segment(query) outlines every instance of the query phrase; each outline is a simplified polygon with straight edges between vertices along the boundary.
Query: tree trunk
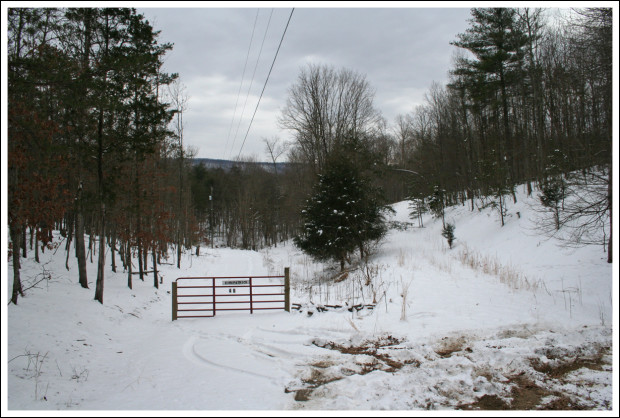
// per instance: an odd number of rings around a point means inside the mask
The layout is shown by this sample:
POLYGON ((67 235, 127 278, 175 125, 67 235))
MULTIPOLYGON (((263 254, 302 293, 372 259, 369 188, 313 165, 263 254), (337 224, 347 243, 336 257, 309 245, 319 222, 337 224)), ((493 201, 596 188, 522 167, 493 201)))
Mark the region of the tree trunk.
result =
POLYGON ((82 187, 80 181, 80 186, 78 190, 78 196, 76 200, 78 202, 76 211, 75 234, 76 257, 78 261, 79 283, 84 288, 88 288, 88 284, 86 266, 86 256, 84 234, 84 222, 81 205, 81 197, 82 187))
POLYGON ((608 173, 608 190, 609 212, 609 220, 610 234, 608 244, 608 255, 607 262, 611 264, 613 259, 612 248, 613 227, 612 218, 613 214, 612 207, 612 170, 610 165, 608 173))
POLYGON ((74 225, 73 218, 68 218, 71 216, 70 214, 66 216, 68 217, 66 221, 67 239, 66 248, 67 256, 66 254, 65 266, 68 272, 70 270, 69 268, 69 264, 70 248, 73 237, 73 231, 74 225))
POLYGON ((99 239, 99 252, 98 259, 97 278, 96 285, 95 300, 96 300, 103 304, 104 279, 105 255, 105 204, 101 203, 100 215, 101 217, 101 227, 99 239))
POLYGON ((21 245, 23 253, 23 258, 27 258, 27 253, 26 234, 26 228, 25 225, 22 229, 21 245))
POLYGON ((111 260, 111 267, 112 271, 116 273, 115 253, 116 249, 116 228, 114 228, 112 233, 111 234, 110 238, 111 260))
POLYGON ((178 236, 177 243, 177 268, 179 268, 180 270, 181 252, 181 247, 180 228, 180 224, 179 226, 179 231, 177 232, 178 236))
POLYGON ((89 251, 88 253, 90 258, 90 262, 92 265, 93 261, 93 250, 94 252, 93 245, 93 237, 94 233, 93 229, 93 225, 90 226, 89 239, 89 251))
POLYGON ((127 243, 127 247, 125 252, 126 256, 126 260, 128 275, 128 286, 131 290, 132 288, 132 268, 131 251, 130 240, 128 240, 127 243))
POLYGON ((105 214, 106 210, 104 200, 103 185, 104 187, 103 164, 103 133, 104 113, 102 107, 99 111, 98 131, 97 140, 98 138, 97 160, 98 188, 100 211, 100 223, 99 246, 98 264, 95 297, 96 300, 103 304, 104 277, 105 257, 105 214))
POLYGON ((158 283, 157 262, 157 258, 155 245, 154 244, 152 251, 153 270, 154 282, 154 286, 155 288, 159 288, 158 283))
POLYGON ((39 255, 38 242, 38 231, 36 227, 34 229, 34 237, 35 257, 35 261, 38 263, 40 263, 39 255))
POLYGON ((12 296, 11 300, 13 304, 17 305, 18 295, 20 295, 23 297, 23 290, 21 285, 20 272, 20 241, 22 234, 22 232, 19 227, 15 225, 10 225, 10 234, 13 246, 12 245, 13 273, 13 285, 12 296))
POLYGON ((147 275, 148 275, 148 247, 144 246, 143 246, 142 250, 143 260, 143 264, 144 274, 147 275))
POLYGON ((140 280, 144 281, 144 272, 143 261, 142 252, 143 252, 141 239, 139 239, 138 242, 138 260, 139 274, 140 280))
POLYGON ((503 228, 504 224, 504 208, 503 203, 504 205, 502 194, 500 190, 499 195, 499 208, 501 220, 501 225, 503 228))
POLYGON ((119 256, 123 265, 123 271, 125 272, 127 268, 127 266, 125 254, 125 244, 121 239, 118 251, 119 252, 119 256))

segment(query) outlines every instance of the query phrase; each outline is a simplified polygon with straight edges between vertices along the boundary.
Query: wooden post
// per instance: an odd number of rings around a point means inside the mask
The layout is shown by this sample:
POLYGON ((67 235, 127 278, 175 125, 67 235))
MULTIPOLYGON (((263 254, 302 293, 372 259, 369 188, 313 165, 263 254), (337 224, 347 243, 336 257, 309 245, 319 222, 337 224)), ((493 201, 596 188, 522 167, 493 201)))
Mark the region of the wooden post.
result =
POLYGON ((177 296, 177 285, 176 281, 172 281, 172 321, 177 320, 178 305, 177 296))
POLYGON ((289 272, 290 268, 289 267, 285 267, 285 274, 284 272, 285 280, 284 284, 285 290, 285 311, 290 312, 290 276, 289 272))

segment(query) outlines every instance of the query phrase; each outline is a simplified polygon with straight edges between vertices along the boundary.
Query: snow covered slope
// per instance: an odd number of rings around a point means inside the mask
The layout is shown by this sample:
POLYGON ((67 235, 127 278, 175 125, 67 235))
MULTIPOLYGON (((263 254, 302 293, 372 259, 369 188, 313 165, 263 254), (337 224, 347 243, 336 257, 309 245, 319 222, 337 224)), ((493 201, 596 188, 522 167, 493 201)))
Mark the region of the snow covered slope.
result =
MULTIPOLYGON (((617 400, 611 390, 618 382, 611 369, 617 365, 617 344, 613 344, 612 324, 617 325, 616 287, 602 247, 565 249, 533 229, 535 199, 518 194, 518 204, 509 203, 506 225, 501 227, 497 213, 489 209, 471 211, 461 206, 448 209, 446 219, 455 224, 456 244, 451 250, 441 235, 441 221, 426 215, 423 229, 408 218, 407 201, 395 205, 394 226, 371 259, 342 276, 330 266, 314 262, 289 243, 256 252, 219 248, 202 248, 199 257, 184 254, 180 271, 174 265, 162 265, 163 286, 154 290, 150 274, 144 283, 134 277, 134 290, 126 288, 126 273, 106 271, 104 306, 93 300, 96 263, 89 264, 90 289, 82 289, 77 282, 77 265, 72 257, 69 272, 64 268, 64 247, 43 253, 40 265, 28 258, 21 269, 25 288, 37 283, 17 304, 3 307, 3 410, 162 410, 187 415, 197 410, 287 410, 308 409, 371 410, 482 409, 567 409, 582 408, 617 412, 617 400), (179 276, 211 275, 216 276, 282 274, 285 266, 291 269, 292 302, 301 308, 291 312, 229 313, 210 318, 171 320, 171 282, 179 276), (354 305, 371 306, 359 310, 346 308, 354 305)), ((10 284, 5 284, 5 300, 9 300, 10 284)))

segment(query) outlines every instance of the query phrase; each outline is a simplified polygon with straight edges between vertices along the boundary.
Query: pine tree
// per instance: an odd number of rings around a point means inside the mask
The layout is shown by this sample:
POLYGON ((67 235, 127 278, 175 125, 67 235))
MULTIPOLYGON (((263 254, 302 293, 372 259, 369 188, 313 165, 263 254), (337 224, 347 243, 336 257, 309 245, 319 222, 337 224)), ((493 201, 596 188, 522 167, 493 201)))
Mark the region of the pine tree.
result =
POLYGON ((329 159, 324 173, 320 176, 313 195, 307 202, 301 216, 305 222, 302 234, 295 238, 296 245, 311 256, 319 260, 331 260, 338 261, 342 270, 351 253, 359 249, 361 258, 367 255, 366 243, 380 239, 387 232, 383 215, 385 208, 380 202, 378 191, 372 187, 368 179, 362 176, 358 167, 348 158, 342 154, 329 159))
POLYGON ((542 205, 552 210, 554 217, 554 223, 556 231, 560 229, 560 204, 565 197, 566 186, 564 180, 560 177, 548 181, 543 185, 541 190, 542 192, 539 196, 542 205))
POLYGON ((501 167, 497 172, 507 177, 503 179, 496 179, 496 183, 513 182, 515 177, 517 146, 514 135, 513 121, 510 117, 512 96, 519 93, 516 88, 525 76, 524 68, 525 54, 528 38, 519 22, 516 10, 509 8, 473 8, 472 12, 471 27, 464 33, 458 35, 458 41, 451 42, 455 46, 466 49, 474 55, 475 59, 461 58, 452 74, 461 77, 461 87, 466 89, 474 104, 482 109, 489 107, 492 125, 488 128, 494 132, 494 144, 488 144, 487 148, 494 154, 496 163, 501 167), (506 166, 505 172, 502 166, 506 166))
POLYGON ((445 225, 444 206, 444 202, 445 190, 441 189, 439 186, 435 186, 433 190, 433 194, 429 198, 428 203, 428 207, 435 217, 436 218, 442 217, 442 224, 445 225))
POLYGON ((455 225, 450 223, 448 223, 443 227, 442 232, 442 236, 446 238, 450 248, 451 250, 455 239, 454 231, 455 229, 455 225))
POLYGON ((411 196, 409 199, 410 200, 409 205, 410 212, 409 214, 410 218, 418 220, 419 227, 423 227, 423 220, 422 215, 428 211, 428 206, 426 201, 424 197, 411 196))
POLYGON ((20 266, 19 249, 23 247, 25 256, 25 232, 28 227, 36 236, 35 240, 45 245, 50 239, 50 231, 55 221, 61 217, 69 198, 64 191, 65 180, 63 173, 67 165, 63 150, 59 146, 60 140, 66 132, 58 122, 59 115, 58 106, 64 87, 70 78, 68 74, 70 63, 66 55, 50 42, 51 21, 56 13, 55 9, 9 9, 8 22, 10 28, 8 36, 8 145, 8 191, 7 198, 9 230, 12 245, 13 265, 13 289, 11 301, 16 305, 18 296, 23 294, 19 270, 20 266))

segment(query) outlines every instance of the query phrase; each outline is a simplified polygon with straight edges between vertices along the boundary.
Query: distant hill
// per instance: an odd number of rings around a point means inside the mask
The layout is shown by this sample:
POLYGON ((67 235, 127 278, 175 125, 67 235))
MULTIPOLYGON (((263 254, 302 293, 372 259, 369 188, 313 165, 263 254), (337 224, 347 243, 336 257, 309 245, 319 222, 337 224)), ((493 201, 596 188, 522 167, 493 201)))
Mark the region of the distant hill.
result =
MULTIPOLYGON (((216 159, 206 158, 193 158, 193 164, 198 165, 198 164, 202 165, 207 168, 212 169, 222 168, 224 170, 230 170, 234 166, 246 166, 248 165, 259 166, 267 171, 273 171, 273 163, 267 162, 241 162, 237 161, 216 159)), ((291 164, 282 162, 283 163, 276 163, 276 165, 278 172, 282 171, 288 168, 291 164)))

